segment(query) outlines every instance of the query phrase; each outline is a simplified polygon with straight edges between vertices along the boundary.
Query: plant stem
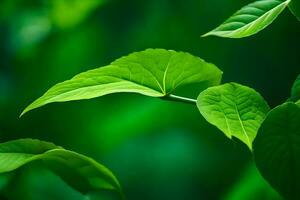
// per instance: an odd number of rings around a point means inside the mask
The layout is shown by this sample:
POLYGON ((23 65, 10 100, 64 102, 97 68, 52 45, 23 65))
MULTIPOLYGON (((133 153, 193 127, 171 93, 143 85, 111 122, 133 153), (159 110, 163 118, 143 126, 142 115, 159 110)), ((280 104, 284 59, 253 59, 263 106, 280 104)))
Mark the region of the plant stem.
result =
POLYGON ((173 94, 169 94, 169 95, 163 97, 160 99, 166 100, 178 102, 186 103, 194 105, 196 105, 197 100, 195 99, 188 98, 174 95, 173 94))

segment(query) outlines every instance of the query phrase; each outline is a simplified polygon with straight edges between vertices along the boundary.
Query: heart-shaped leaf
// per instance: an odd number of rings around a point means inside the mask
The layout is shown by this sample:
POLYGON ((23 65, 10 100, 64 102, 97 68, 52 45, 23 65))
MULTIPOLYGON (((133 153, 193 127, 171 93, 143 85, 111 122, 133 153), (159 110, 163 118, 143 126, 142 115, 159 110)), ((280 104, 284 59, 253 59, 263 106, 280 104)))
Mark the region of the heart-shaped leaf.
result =
POLYGON ((300 1, 298 0, 292 0, 289 5, 289 8, 291 11, 296 17, 300 22, 300 1))
POLYGON ((300 99, 300 74, 299 74, 294 83, 292 87, 291 93, 291 97, 289 99, 290 101, 294 101, 294 102, 300 99))
POLYGON ((269 113, 259 129, 257 136, 253 143, 253 149, 256 165, 265 179, 285 198, 293 200, 300 200, 300 121, 300 107, 291 102, 288 102, 275 108, 269 113))
POLYGON ((269 106, 268 105, 261 95, 254 90, 248 87, 235 83, 229 83, 222 85, 209 88, 200 93, 197 101, 197 105, 200 112, 206 120, 210 123, 214 125, 222 131, 229 138, 235 137, 239 139, 247 145, 251 150, 252 146, 252 142, 254 139, 260 126, 266 115, 269 110, 269 106))
POLYGON ((48 167, 58 175, 72 187, 84 194, 95 191, 108 190, 115 190, 121 194, 120 186, 115 176, 107 168, 90 158, 72 151, 66 150, 51 143, 32 139, 21 139, 7 142, 0 144, 0 173, 9 172, 17 169, 28 163, 37 160, 42 160, 45 164, 48 167))
POLYGON ((174 91, 177 87, 188 84, 195 83, 204 83, 207 85, 214 85, 219 84, 223 73, 214 65, 206 62, 199 58, 187 53, 161 49, 148 49, 144 51, 130 54, 111 63, 110 65, 85 72, 78 75, 69 80, 58 84, 49 89, 45 94, 27 107, 22 114, 49 103, 93 98, 113 93, 126 92, 132 92, 154 97, 163 97, 168 95, 174 91))
POLYGON ((259 0, 244 7, 228 19, 222 24, 218 27, 202 36, 208 36, 213 35, 221 37, 236 38, 241 38, 253 35, 260 31, 266 27, 273 22, 282 11, 286 8, 290 1, 291 0, 259 0))

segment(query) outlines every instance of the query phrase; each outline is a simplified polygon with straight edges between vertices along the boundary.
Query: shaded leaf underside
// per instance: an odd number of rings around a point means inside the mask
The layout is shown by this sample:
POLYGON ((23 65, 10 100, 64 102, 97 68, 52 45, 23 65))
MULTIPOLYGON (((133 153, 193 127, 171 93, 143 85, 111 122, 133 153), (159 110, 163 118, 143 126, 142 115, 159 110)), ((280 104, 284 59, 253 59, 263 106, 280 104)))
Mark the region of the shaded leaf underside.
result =
POLYGON ((255 160, 257 166, 264 178, 284 197, 288 199, 295 200, 300 199, 300 156, 300 107, 291 102, 288 102, 273 109, 267 116, 259 130, 256 138, 254 141, 253 145, 255 160))
POLYGON ((85 194, 91 191, 103 190, 104 189, 120 191, 120 186, 117 180, 109 170, 102 165, 90 158, 74 152, 66 150, 51 143, 29 139, 18 139, 20 140, 11 141, 0 144, 0 173, 9 172, 15 170, 32 161, 41 160, 47 167, 58 175, 71 186, 75 189, 85 194))
POLYGON ((299 22, 300 20, 300 1, 298 0, 292 0, 289 5, 289 8, 294 15, 295 15, 299 22))

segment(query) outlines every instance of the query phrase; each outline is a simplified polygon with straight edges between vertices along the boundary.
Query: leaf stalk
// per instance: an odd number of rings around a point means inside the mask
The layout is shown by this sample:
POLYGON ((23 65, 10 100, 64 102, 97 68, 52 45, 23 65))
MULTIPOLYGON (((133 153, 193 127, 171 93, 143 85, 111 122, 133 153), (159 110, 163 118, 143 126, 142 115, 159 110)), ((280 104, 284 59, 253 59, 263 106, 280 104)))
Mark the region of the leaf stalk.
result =
POLYGON ((164 100, 179 102, 184 103, 195 105, 196 105, 197 101, 196 99, 189 98, 175 95, 171 94, 168 95, 160 98, 164 100))

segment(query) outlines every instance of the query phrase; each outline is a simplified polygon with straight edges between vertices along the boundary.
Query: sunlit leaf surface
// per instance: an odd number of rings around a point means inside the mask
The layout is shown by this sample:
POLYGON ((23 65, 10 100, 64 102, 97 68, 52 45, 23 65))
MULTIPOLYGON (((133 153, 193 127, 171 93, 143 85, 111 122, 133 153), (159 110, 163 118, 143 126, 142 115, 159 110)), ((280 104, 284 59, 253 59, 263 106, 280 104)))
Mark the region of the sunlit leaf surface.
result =
POLYGON ((268 105, 261 95, 251 88, 235 83, 228 83, 223 85, 212 87, 207 89, 200 94, 198 98, 197 105, 201 113, 207 121, 217 127, 229 138, 233 136, 241 140, 251 149, 252 145, 252 142, 256 135, 259 127, 264 119, 269 109, 268 105))
POLYGON ((205 34, 204 36, 214 35, 215 36, 233 38, 240 38, 250 36, 260 31, 272 23, 282 11, 286 8, 290 1, 290 0, 259 0, 246 6, 237 12, 218 27, 211 31, 205 34))
POLYGON ((127 92, 138 93, 153 97, 164 97, 171 93, 177 88, 184 85, 194 83, 203 83, 206 85, 215 85, 220 83, 222 73, 215 65, 208 63, 203 60, 188 53, 178 52, 172 50, 156 49, 147 49, 145 51, 134 53, 116 60, 109 65, 85 72, 78 75, 69 80, 58 84, 49 89, 45 94, 27 107, 22 114, 34 109, 53 102, 60 102, 94 98, 113 93, 127 92))

